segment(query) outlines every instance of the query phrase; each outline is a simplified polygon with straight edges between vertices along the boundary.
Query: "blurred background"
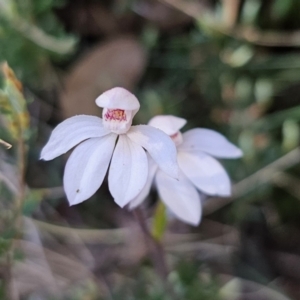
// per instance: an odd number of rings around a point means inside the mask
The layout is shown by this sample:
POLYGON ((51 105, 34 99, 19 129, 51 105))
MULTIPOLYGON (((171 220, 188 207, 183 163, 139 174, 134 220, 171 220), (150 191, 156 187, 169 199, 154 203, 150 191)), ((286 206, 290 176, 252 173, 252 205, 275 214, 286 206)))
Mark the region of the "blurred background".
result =
MULTIPOLYGON (((145 124, 155 114, 173 114, 189 120, 183 131, 197 126, 217 130, 244 151, 243 159, 222 161, 233 182, 232 198, 207 198, 203 204, 204 214, 201 224, 194 228, 170 217, 163 241, 170 270, 169 280, 179 299, 190 300, 273 300, 300 299, 300 152, 298 148, 300 135, 300 0, 51 0, 0 0, 0 62, 8 62, 20 83, 6 65, 1 78, 0 104, 2 116, 0 120, 0 137, 14 147, 8 150, 0 148, 0 276, 0 299, 75 299, 154 300, 175 299, 165 294, 164 288, 149 259, 149 251, 131 213, 114 204, 105 183, 90 200, 74 207, 69 207, 62 188, 62 177, 67 155, 48 162, 39 161, 39 155, 53 128, 65 118, 78 114, 101 115, 101 111, 94 103, 95 97, 110 88, 120 85, 133 92, 141 102, 141 108, 134 120, 136 124, 145 124)), ((142 208, 149 217, 153 215, 156 196, 155 190, 142 208)))

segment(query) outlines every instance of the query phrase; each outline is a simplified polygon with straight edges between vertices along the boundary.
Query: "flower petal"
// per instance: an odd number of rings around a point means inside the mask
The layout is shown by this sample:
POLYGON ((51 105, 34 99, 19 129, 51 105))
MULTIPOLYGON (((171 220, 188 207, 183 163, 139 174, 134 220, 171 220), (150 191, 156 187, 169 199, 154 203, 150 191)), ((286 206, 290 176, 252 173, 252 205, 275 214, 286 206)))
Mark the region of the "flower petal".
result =
POLYGON ((41 155, 41 159, 50 160, 56 157, 65 153, 79 143, 89 138, 101 137, 111 132, 107 129, 102 126, 102 119, 94 116, 83 115, 79 115, 67 119, 58 125, 53 131, 47 143, 42 150, 41 155))
POLYGON ((207 153, 213 156, 221 158, 238 158, 243 155, 242 151, 237 147, 228 141, 224 136, 217 132, 209 129, 201 128, 196 128, 183 133, 183 142, 180 146, 181 149, 188 150, 199 150, 207 153))
POLYGON ((146 154, 143 148, 133 142, 124 135, 120 135, 113 156, 109 172, 109 189, 115 201, 120 207, 124 207, 128 203, 141 192, 146 183, 148 172, 148 163, 146 154))
POLYGON ((119 109, 136 111, 140 109, 140 104, 137 98, 131 93, 125 89, 120 87, 115 87, 101 94, 96 100, 96 104, 100 107, 112 109, 119 109))
POLYGON ((107 136, 100 138, 95 138, 85 141, 75 148, 67 162, 64 174, 64 188, 70 205, 74 205, 82 202, 90 197, 95 193, 102 183, 106 173, 114 148, 117 135, 112 133, 107 136))
POLYGON ((173 135, 179 131, 186 123, 187 122, 185 119, 178 117, 170 115, 158 115, 154 117, 147 124, 151 126, 159 129, 166 133, 168 135, 173 135))
POLYGON ((178 174, 177 155, 177 150, 175 145, 169 136, 162 131, 153 127, 146 125, 139 125, 135 126, 132 126, 130 130, 127 132, 127 136, 134 142, 145 148, 153 159, 158 165, 158 167, 172 177, 177 178, 178 174))
POLYGON ((231 192, 231 185, 230 180, 226 172, 219 162, 213 158, 204 153, 199 152, 195 153, 186 152, 181 150, 178 153, 178 163, 181 169, 186 176, 197 188, 206 193, 210 195, 230 196, 231 192))
POLYGON ((147 154, 148 162, 148 175, 146 183, 144 187, 140 193, 129 203, 129 209, 131 210, 135 208, 141 204, 145 199, 148 195, 149 193, 153 182, 154 176, 158 168, 158 166, 149 155, 150 154, 147 154))
POLYGON ((156 185, 161 199, 176 216, 183 221, 190 224, 194 225, 198 225, 200 221, 202 212, 200 196, 195 187, 186 179, 184 175, 180 173, 179 180, 175 180, 163 172, 158 170, 156 174, 156 185))

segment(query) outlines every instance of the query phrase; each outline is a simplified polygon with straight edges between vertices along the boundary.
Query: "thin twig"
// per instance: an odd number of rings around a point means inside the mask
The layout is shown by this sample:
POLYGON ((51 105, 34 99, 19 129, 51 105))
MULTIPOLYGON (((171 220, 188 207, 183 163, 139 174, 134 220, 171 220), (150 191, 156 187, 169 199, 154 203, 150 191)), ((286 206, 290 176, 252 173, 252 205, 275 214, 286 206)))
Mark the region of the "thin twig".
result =
POLYGON ((12 145, 1 139, 0 140, 0 144, 4 145, 6 148, 6 149, 10 149, 12 146, 12 145))
MULTIPOLYGON (((56 225, 42 221, 36 220, 31 219, 34 223, 40 230, 44 230, 56 236, 63 238, 65 241, 74 242, 74 235, 78 237, 85 243, 94 243, 117 244, 124 243, 129 234, 133 234, 127 228, 107 229, 92 229, 74 228, 63 226, 56 225)), ((24 219, 28 219, 28 217, 23 216, 24 219)))
MULTIPOLYGON (((74 239, 74 236, 78 237, 82 243, 88 243, 118 244, 124 244, 128 241, 128 237, 133 234, 134 229, 130 228, 99 229, 87 228, 79 228, 69 227, 61 225, 57 225, 23 216, 25 220, 29 218, 40 230, 45 231, 68 242, 76 244, 78 243, 78 239, 74 239)), ((194 233, 186 234, 172 233, 168 232, 165 237, 164 244, 167 245, 171 245, 180 243, 185 242, 189 242, 198 239, 198 234, 194 233)))
POLYGON ((238 15, 241 2, 240 0, 222 0, 223 12, 223 21, 226 27, 231 28, 235 26, 238 19, 238 15))
POLYGON ((299 163, 300 163, 300 149, 296 148, 280 158, 246 178, 234 185, 233 188, 232 197, 224 199, 225 198, 215 198, 208 201, 204 205, 204 215, 208 215, 229 204, 236 199, 257 188, 257 187, 272 181, 277 172, 285 170, 299 163))
POLYGON ((253 44, 262 46, 277 47, 300 47, 300 30, 296 30, 290 33, 285 32, 271 31, 261 31, 256 28, 248 26, 234 26, 233 28, 226 26, 226 24, 218 22, 212 14, 204 5, 200 3, 195 1, 173 0, 158 0, 161 2, 178 10, 179 10, 197 21, 207 29, 216 33, 221 34, 225 36, 232 37, 239 40, 253 44))

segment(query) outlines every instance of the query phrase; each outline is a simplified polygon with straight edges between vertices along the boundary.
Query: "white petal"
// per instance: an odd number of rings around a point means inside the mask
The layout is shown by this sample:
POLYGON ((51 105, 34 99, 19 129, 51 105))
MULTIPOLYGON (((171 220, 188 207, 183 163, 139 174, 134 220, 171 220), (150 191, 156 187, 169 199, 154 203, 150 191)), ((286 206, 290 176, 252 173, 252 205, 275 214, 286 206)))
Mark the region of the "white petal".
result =
POLYGON ((141 204, 145 199, 148 195, 149 193, 153 182, 154 176, 158 168, 158 166, 149 155, 147 155, 148 161, 148 175, 146 183, 144 187, 140 193, 129 203, 129 209, 131 210, 135 208, 141 204))
POLYGON ((113 156, 109 172, 109 189, 115 201, 120 207, 124 207, 128 203, 141 192, 146 183, 148 172, 148 163, 146 154, 143 148, 133 142, 124 135, 120 135, 113 156))
POLYGON ((159 115, 154 117, 148 122, 148 126, 149 125, 159 129, 163 131, 168 135, 173 135, 179 131, 186 123, 187 122, 185 119, 170 115, 159 115))
POLYGON ((195 153, 187 152, 180 150, 178 153, 178 161, 180 168, 189 180, 196 185, 197 188, 206 193, 210 195, 230 196, 231 192, 231 185, 230 180, 226 172, 219 162, 213 158, 204 153, 199 152, 195 153))
POLYGON ((100 107, 112 109, 119 109, 137 111, 139 110, 140 106, 138 99, 131 93, 125 89, 120 87, 115 87, 105 92, 99 96, 96 100, 96 104, 100 107))
POLYGON ((127 136, 134 142, 140 145, 147 150, 150 155, 157 164, 159 168, 165 172, 170 176, 176 178, 178 177, 177 152, 176 146, 173 142, 170 137, 160 130, 150 126, 146 125, 139 125, 135 126, 132 126, 130 130, 127 132, 127 136))
POLYGON ((207 153, 213 156, 221 158, 238 158, 243 155, 242 151, 237 147, 228 141, 224 136, 217 132, 209 129, 200 128, 196 128, 183 133, 183 142, 180 146, 181 149, 190 150, 199 150, 207 153))
POLYGON ((53 130, 49 140, 42 150, 41 155, 41 159, 50 160, 56 157, 65 153, 79 143, 89 138, 101 137, 111 132, 108 129, 104 128, 102 123, 102 119, 94 116, 83 115, 79 115, 67 119, 61 123, 53 130))
POLYGON ((82 202, 90 197, 95 193, 102 183, 106 173, 114 148, 117 135, 112 133, 107 136, 100 138, 95 138, 85 141, 75 148, 67 162, 64 175, 64 188, 70 204, 71 205, 77 204, 82 202))
POLYGON ((160 198, 176 216, 183 221, 190 224, 194 225, 198 225, 200 221, 202 212, 200 196, 195 187, 186 179, 184 175, 180 173, 179 180, 176 180, 167 175, 163 171, 158 170, 156 174, 156 184, 160 198))

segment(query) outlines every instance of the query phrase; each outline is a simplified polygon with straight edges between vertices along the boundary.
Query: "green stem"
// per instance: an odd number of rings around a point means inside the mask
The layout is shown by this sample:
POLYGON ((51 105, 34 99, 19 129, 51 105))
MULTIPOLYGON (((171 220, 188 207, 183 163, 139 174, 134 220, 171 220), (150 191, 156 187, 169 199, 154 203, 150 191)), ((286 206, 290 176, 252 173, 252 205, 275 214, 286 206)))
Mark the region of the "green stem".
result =
POLYGON ((150 251, 151 258, 156 271, 159 276, 160 276, 164 283, 165 290, 169 297, 173 300, 179 300, 179 299, 169 282, 167 277, 169 273, 165 257, 165 253, 161 243, 157 238, 153 237, 147 225, 145 217, 143 212, 140 208, 136 208, 133 212, 138 223, 139 224, 145 238, 146 243, 150 251))
POLYGON ((155 267, 156 271, 162 280, 164 284, 165 290, 170 298, 170 299, 175 300, 179 300, 168 280, 169 271, 166 263, 164 250, 159 240, 153 237, 148 227, 145 216, 143 212, 140 208, 136 208, 133 212, 135 217, 137 221, 140 226, 145 238, 147 245, 150 250, 150 253, 154 267, 155 267))
POLYGON ((152 232, 152 236, 158 241, 161 241, 165 232, 167 224, 166 209, 166 208, 162 201, 158 201, 155 212, 153 220, 152 232))
POLYGON ((145 217, 143 211, 139 208, 135 208, 134 213, 135 217, 144 235, 147 245, 150 250, 150 254, 152 259, 153 264, 157 272, 163 280, 166 280, 168 273, 167 265, 166 265, 164 252, 161 244, 158 240, 154 238, 149 230, 145 220, 145 217))

